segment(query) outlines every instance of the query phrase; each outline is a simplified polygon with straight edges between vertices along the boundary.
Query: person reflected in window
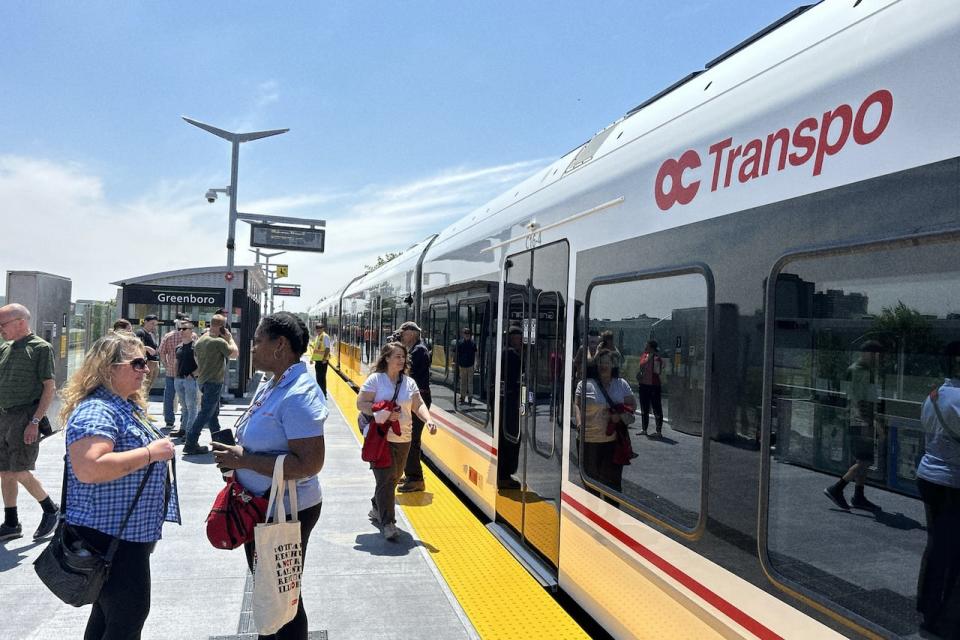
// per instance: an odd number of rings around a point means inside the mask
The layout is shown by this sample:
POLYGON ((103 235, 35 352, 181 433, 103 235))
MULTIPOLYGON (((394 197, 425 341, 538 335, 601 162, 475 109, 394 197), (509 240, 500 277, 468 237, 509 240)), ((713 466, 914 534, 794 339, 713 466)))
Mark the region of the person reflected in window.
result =
POLYGON ((575 407, 577 423, 580 427, 583 447, 582 469, 586 476, 621 493, 623 465, 615 462, 617 442, 616 423, 628 425, 634 422, 637 402, 627 381, 620 377, 617 354, 601 349, 594 358, 592 366, 588 367, 587 378, 578 383, 575 394, 575 407))
POLYGON ((847 437, 849 450, 853 459, 853 463, 839 481, 824 490, 824 494, 838 507, 843 510, 854 508, 872 511, 879 511, 880 507, 867 499, 864 493, 864 488, 867 471, 874 461, 875 424, 879 398, 878 389, 879 359, 882 348, 881 343, 874 341, 867 341, 862 344, 858 358, 846 371, 849 382, 848 405, 849 413, 847 437), (851 482, 855 483, 853 499, 848 504, 844 496, 844 488, 851 482))
POLYGON ((600 332, 596 329, 588 329, 587 344, 581 345, 574 356, 574 360, 573 364, 574 370, 574 380, 581 380, 584 374, 583 363, 584 351, 586 351, 587 366, 591 366, 594 357, 600 344, 600 332))
POLYGON ((926 435, 925 451, 917 470, 917 485, 925 507, 927 538, 918 578, 917 608, 923 617, 922 628, 949 638, 960 638, 960 623, 953 621, 954 627, 952 631, 937 629, 960 573, 960 476, 960 342, 951 342, 946 348, 948 363, 948 377, 940 387, 931 393, 922 405, 921 422, 926 435))
POLYGON ((600 335, 600 341, 596 351, 607 351, 613 354, 617 360, 616 365, 618 367, 623 363, 623 356, 614 344, 614 335, 612 330, 605 330, 600 335))
POLYGON ((637 372, 638 394, 641 411, 641 428, 643 436, 647 434, 650 412, 652 407, 655 419, 656 432, 658 436, 662 435, 663 417, 661 375, 663 368, 663 362, 658 351, 658 343, 653 340, 646 342, 645 348, 639 359, 639 367, 637 372))
POLYGON ((462 332, 462 337, 456 346, 456 358, 458 368, 460 403, 473 404, 472 394, 473 376, 477 350, 477 346, 472 337, 472 332, 470 328, 464 328, 462 332))
POLYGON ((523 332, 520 327, 513 325, 508 330, 507 348, 504 350, 502 368, 503 374, 503 389, 498 444, 497 483, 499 489, 519 489, 521 485, 513 476, 517 471, 519 462, 520 415, 522 362, 523 332))

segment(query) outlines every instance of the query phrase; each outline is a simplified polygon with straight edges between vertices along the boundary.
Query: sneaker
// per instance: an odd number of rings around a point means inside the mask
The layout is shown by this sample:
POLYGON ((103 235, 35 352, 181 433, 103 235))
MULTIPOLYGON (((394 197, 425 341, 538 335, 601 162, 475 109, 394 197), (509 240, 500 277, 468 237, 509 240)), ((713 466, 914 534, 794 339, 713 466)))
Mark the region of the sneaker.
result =
POLYGON ((187 447, 185 446, 182 453, 186 456, 195 455, 201 455, 209 453, 210 449, 206 446, 201 446, 187 447))
POLYGON ((392 523, 388 523, 383 527, 382 532, 383 537, 387 540, 394 540, 399 537, 399 531, 396 526, 392 523))
POLYGON ((500 482, 499 488, 509 490, 516 490, 521 488, 521 483, 514 478, 510 477, 500 482))
POLYGON ((397 491, 401 493, 414 492, 425 491, 425 484, 423 480, 416 481, 412 480, 409 480, 398 487, 397 491))
POLYGON ((857 509, 872 511, 880 511, 882 510, 880 506, 870 501, 864 497, 855 495, 850 502, 850 506, 857 509))
POLYGON ((0 541, 6 541, 16 539, 22 537, 22 525, 18 523, 17 525, 11 526, 4 523, 0 525, 0 541))
POLYGON ((56 510, 50 513, 44 512, 39 525, 33 536, 34 541, 40 539, 50 534, 55 528, 61 514, 59 506, 55 504, 56 510))
POLYGON ((841 491, 832 486, 823 490, 824 495, 828 497, 837 507, 848 512, 850 507, 841 491))

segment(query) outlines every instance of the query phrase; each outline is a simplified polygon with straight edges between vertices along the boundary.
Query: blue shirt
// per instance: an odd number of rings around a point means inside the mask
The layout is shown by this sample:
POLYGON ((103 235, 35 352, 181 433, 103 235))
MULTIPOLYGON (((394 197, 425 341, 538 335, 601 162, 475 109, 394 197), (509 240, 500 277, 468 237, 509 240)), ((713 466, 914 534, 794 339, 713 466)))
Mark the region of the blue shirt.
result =
POLYGON ((121 452, 141 448, 159 437, 141 421, 150 421, 139 407, 102 387, 98 387, 93 393, 78 404, 68 420, 66 428, 67 464, 67 500, 66 521, 71 524, 88 527, 131 542, 152 542, 161 539, 161 529, 164 521, 181 523, 176 484, 172 482, 169 500, 164 509, 168 468, 167 462, 157 462, 149 465, 153 470, 122 534, 120 526, 148 469, 146 466, 118 479, 96 484, 80 482, 75 475, 69 453, 70 445, 84 438, 96 436, 106 438, 113 442, 113 452, 121 452))
MULTIPOLYGON (((237 443, 243 447, 245 453, 277 455, 290 453, 289 440, 324 436, 324 424, 328 413, 323 395, 313 375, 309 373, 305 363, 301 362, 292 366, 277 380, 272 379, 261 384, 247 413, 240 421, 237 433, 237 443)), ((297 498, 299 511, 314 506, 323 500, 318 475, 297 479, 297 498)), ((246 488, 254 494, 263 495, 269 492, 272 478, 248 469, 237 469, 235 478, 246 488)), ((289 513, 289 500, 285 500, 286 507, 289 513)))
POLYGON ((960 379, 947 379, 937 392, 937 405, 949 431, 944 426, 933 407, 933 399, 928 397, 923 404, 921 415, 921 421, 926 434, 925 454, 922 458, 917 471, 917 476, 929 482, 944 486, 960 488, 960 379))

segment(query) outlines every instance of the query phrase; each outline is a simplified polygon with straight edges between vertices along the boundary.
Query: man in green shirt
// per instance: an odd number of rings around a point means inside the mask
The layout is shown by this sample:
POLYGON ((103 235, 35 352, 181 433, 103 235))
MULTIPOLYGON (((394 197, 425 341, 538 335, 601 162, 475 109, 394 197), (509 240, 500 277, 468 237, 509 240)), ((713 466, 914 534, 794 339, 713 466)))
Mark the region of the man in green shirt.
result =
POLYGON ((33 473, 39 450, 39 425, 53 399, 55 392, 53 353, 51 345, 29 331, 30 312, 21 304, 10 304, 0 308, 0 335, 6 342, 0 345, 0 484, 4 506, 4 520, 0 527, 0 542, 22 537, 22 526, 18 518, 17 499, 20 484, 40 503, 43 510, 41 521, 33 537, 39 539, 50 533, 56 524, 60 508, 51 499, 33 473))
POLYGON ((198 339, 194 346, 194 355, 198 366, 196 374, 201 394, 201 401, 199 413, 187 432, 183 455, 206 454, 209 450, 207 446, 199 446, 199 437, 203 427, 207 426, 212 433, 220 429, 218 418, 220 398, 223 387, 226 359, 237 359, 239 352, 230 332, 225 325, 225 317, 218 314, 212 317, 210 330, 198 339))

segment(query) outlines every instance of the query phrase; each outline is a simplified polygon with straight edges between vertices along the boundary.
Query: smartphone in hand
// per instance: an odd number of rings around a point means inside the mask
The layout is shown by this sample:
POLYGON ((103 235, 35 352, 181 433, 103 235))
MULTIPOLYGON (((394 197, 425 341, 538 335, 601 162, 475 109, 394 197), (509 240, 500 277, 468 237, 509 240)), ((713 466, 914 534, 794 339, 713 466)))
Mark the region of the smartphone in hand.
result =
MULTIPOLYGON (((211 435, 211 441, 230 446, 236 445, 236 442, 233 430, 229 428, 223 428, 211 435)), ((225 479, 233 475, 234 470, 226 467, 220 466, 222 475, 225 479)))

